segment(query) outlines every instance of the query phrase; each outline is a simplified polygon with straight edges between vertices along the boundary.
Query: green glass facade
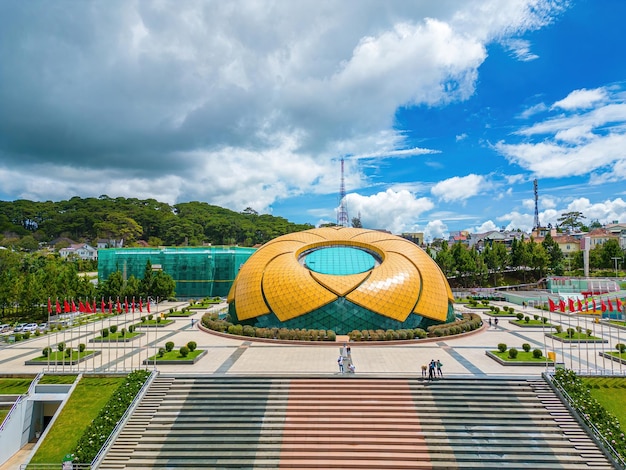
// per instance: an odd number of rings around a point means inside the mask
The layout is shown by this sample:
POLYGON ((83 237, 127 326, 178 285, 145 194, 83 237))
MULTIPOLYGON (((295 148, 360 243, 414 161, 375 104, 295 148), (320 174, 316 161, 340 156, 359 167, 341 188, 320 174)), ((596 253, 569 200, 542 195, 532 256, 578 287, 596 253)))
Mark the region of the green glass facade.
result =
POLYGON ((232 247, 215 247, 165 248, 130 248, 98 250, 98 275, 100 280, 107 279, 111 273, 119 270, 126 279, 132 275, 139 279, 143 278, 146 262, 150 261, 154 270, 161 270, 171 276, 176 283, 176 297, 183 298, 226 297, 241 267, 256 250, 252 248, 232 247))

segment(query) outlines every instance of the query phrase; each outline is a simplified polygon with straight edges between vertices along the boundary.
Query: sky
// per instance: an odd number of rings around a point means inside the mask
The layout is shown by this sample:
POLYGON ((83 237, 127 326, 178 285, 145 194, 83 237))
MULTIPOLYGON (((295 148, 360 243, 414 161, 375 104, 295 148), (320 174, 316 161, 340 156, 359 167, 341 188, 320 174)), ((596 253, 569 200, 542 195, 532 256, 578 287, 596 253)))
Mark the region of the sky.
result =
POLYGON ((0 4, 0 200, 54 200, 97 196, 151 198, 170 204, 199 200, 238 211, 249 208, 300 223, 336 223, 343 157, 348 218, 360 217, 363 227, 401 232, 424 232, 428 241, 461 230, 480 232, 503 228, 530 231, 534 224, 533 180, 538 180, 540 224, 554 224, 564 212, 581 211, 587 222, 626 222, 626 56, 625 0, 417 0, 411 1, 335 0, 194 1, 158 0, 3 0, 0 4))

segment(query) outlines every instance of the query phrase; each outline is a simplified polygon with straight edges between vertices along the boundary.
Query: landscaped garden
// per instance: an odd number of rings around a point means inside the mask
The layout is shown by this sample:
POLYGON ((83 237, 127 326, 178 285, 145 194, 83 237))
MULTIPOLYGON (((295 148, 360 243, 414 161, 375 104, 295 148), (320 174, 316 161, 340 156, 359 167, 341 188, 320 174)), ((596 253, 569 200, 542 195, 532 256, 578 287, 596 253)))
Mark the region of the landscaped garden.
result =
POLYGON ((573 342, 608 342, 602 338, 592 335, 592 330, 590 329, 582 330, 581 326, 567 328, 566 330, 563 330, 562 326, 558 325, 555 328, 557 332, 546 334, 546 336, 566 343, 573 342))
POLYGON ((91 340, 93 342, 109 342, 130 341, 136 337, 143 335, 144 334, 135 331, 136 326, 131 325, 127 328, 123 328, 118 331, 117 325, 113 325, 109 327, 101 330, 101 335, 91 340))
POLYGON ((548 318, 544 317, 534 314, 532 318, 528 315, 524 315, 524 314, 520 312, 516 314, 517 320, 511 320, 508 322, 522 327, 542 327, 551 328, 554 326, 548 322, 548 318))
POLYGON ((0 378, 0 394, 9 395, 20 395, 26 393, 34 377, 35 376, 28 378, 0 378))
POLYGON ((197 350, 197 342, 191 341, 177 350, 176 351, 174 342, 168 341, 170 342, 165 343, 165 347, 160 347, 156 356, 152 356, 143 362, 148 363, 155 362, 160 363, 172 361, 182 363, 193 362, 206 351, 204 350, 197 350))
POLYGON ((45 347, 42 351, 42 355, 31 359, 26 363, 46 363, 48 362, 56 364, 67 363, 76 363, 94 354, 94 351, 86 350, 86 346, 84 343, 80 343, 78 349, 68 348, 64 342, 57 343, 57 349, 56 351, 49 347, 45 347))
POLYGON ((513 347, 509 348, 505 343, 499 343, 497 350, 488 351, 487 355, 495 359, 496 358, 505 365, 508 363, 511 364, 518 364, 522 363, 527 364, 536 364, 540 365, 553 364, 553 361, 548 360, 543 354, 542 350, 538 348, 533 349, 529 343, 523 343, 520 349, 513 347))
POLYGON ((174 320, 165 319, 160 316, 156 316, 156 319, 152 314, 150 315, 141 317, 141 322, 131 325, 135 328, 150 327, 163 327, 174 323, 174 320))

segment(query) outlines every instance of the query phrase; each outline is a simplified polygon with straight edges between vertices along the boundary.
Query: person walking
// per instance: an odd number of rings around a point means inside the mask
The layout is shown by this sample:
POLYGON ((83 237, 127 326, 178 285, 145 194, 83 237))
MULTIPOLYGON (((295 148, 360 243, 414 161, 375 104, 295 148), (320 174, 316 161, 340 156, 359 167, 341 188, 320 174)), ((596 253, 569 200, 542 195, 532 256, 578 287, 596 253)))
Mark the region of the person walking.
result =
POLYGON ((495 318, 494 321, 496 328, 498 324, 498 318, 495 318))
POLYGON ((344 362, 343 355, 340 355, 337 361, 338 363, 339 369, 339 373, 342 374, 344 373, 344 362))
POLYGON ((492 324, 492 320, 490 317, 488 320, 489 328, 491 328, 492 324))
POLYGON ((435 376, 435 362, 433 358, 429 364, 428 371, 428 379, 429 381, 434 380, 435 376))
POLYGON ((440 360, 438 359, 436 362, 437 377, 438 376, 442 378, 443 378, 442 368, 442 364, 440 360))
POLYGON ((428 367, 427 365, 423 365, 421 366, 422 378, 426 378, 427 377, 427 373, 428 367))

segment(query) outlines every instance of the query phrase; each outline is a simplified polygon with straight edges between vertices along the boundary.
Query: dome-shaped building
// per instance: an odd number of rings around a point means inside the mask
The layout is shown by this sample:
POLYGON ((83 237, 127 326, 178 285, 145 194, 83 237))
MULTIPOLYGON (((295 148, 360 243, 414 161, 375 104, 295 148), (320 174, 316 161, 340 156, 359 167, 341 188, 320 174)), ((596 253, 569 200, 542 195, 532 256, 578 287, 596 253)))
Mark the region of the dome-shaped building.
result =
POLYGON ((281 236, 265 244, 252 255, 241 268, 228 296, 230 315, 241 323, 264 327, 277 327, 333 330, 338 334, 345 334, 353 330, 422 328, 454 320, 453 296, 447 280, 435 262, 417 245, 400 237, 379 231, 353 228, 329 227, 308 230, 281 236))

